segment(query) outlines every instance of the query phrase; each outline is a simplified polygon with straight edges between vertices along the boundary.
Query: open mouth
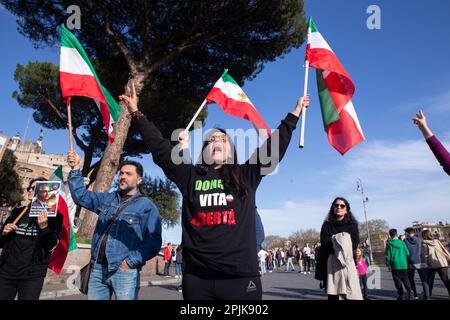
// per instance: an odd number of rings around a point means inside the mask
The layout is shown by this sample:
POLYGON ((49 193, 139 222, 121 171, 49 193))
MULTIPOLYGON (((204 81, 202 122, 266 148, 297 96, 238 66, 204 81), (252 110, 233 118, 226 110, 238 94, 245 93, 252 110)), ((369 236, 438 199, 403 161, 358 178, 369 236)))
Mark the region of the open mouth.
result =
POLYGON ((215 146, 214 148, 213 146, 212 153, 213 155, 217 153, 222 153, 223 150, 221 146, 215 146))

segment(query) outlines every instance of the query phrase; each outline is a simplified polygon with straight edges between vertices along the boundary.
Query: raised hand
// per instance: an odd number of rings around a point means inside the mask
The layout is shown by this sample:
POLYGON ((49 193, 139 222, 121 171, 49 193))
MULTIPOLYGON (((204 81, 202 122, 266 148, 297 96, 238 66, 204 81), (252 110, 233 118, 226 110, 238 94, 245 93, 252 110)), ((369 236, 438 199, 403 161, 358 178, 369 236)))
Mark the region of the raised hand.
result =
POLYGON ((309 104, 309 94, 306 94, 308 95, 301 97, 302 98, 298 99, 297 104, 294 110, 294 111, 291 112, 298 117, 302 111, 303 108, 308 108, 309 104))
POLYGON ((72 170, 77 169, 78 169, 79 163, 80 162, 78 154, 75 152, 71 152, 69 151, 67 155, 67 160, 68 164, 71 168, 72 170))
POLYGON ((426 139, 432 136, 433 134, 429 128, 427 124, 426 118, 422 110, 419 110, 419 111, 416 115, 412 120, 414 124, 418 126, 419 129, 422 133, 425 138, 426 139))
POLYGON ((189 138, 189 133, 184 131, 182 131, 179 133, 178 140, 180 144, 182 149, 188 148, 189 138))
POLYGON ((9 224, 5 225, 5 226, 3 230, 2 235, 4 235, 4 236, 10 233, 15 231, 17 227, 15 224, 9 224))
POLYGON ((119 100, 124 102, 126 105, 130 113, 137 111, 138 111, 138 106, 137 108, 138 102, 138 98, 137 96, 135 87, 134 82, 131 82, 131 89, 128 85, 125 89, 125 94, 119 96, 119 100))
POLYGON ((43 211, 39 213, 38 219, 38 223, 39 227, 41 230, 47 228, 48 226, 48 216, 46 212, 44 211, 43 211))

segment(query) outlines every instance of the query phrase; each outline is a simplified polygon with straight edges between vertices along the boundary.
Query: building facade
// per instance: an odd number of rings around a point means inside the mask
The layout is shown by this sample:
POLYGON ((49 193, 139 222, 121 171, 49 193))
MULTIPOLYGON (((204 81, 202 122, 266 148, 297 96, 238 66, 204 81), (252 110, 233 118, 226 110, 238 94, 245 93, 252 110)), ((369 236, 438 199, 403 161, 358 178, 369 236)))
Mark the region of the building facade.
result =
MULTIPOLYGON (((43 146, 43 132, 42 129, 36 142, 28 141, 24 141, 22 142, 19 134, 17 134, 13 137, 9 139, 8 148, 13 152, 17 159, 15 169, 19 177, 25 196, 26 190, 31 180, 40 177, 49 178, 60 165, 63 167, 63 171, 64 179, 66 180, 69 172, 71 170, 66 161, 66 155, 52 154, 45 154, 43 146)), ((84 161, 81 158, 81 163, 84 161)))

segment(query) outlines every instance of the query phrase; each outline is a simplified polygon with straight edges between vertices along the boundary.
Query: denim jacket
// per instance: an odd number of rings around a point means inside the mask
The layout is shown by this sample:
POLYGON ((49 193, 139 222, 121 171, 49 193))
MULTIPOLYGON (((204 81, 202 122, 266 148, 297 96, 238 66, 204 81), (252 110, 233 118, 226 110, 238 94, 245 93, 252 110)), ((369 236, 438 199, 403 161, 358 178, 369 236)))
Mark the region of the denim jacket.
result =
MULTIPOLYGON (((113 271, 118 269, 122 261, 126 261, 131 268, 141 269, 146 262, 158 254, 162 245, 161 232, 161 224, 159 212, 150 199, 146 198, 141 198, 125 208, 111 225, 105 251, 108 262, 108 271, 113 271)), ((72 170, 69 175, 68 182, 72 198, 76 204, 98 214, 98 219, 92 240, 91 255, 92 261, 96 261, 99 253, 99 242, 106 224, 113 216, 119 207, 120 199, 118 192, 103 193, 88 191, 85 186, 80 170, 72 170)), ((139 191, 123 203, 124 204, 142 194, 139 191)))

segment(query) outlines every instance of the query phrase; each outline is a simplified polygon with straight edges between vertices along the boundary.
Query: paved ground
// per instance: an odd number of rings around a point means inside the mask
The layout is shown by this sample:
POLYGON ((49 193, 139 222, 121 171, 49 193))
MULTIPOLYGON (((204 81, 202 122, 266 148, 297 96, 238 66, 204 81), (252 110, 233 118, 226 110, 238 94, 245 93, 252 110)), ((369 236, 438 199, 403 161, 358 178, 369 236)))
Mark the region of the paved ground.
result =
MULTIPOLYGON (((277 270, 272 273, 268 273, 262 277, 263 291, 263 300, 321 300, 326 299, 324 292, 319 289, 319 282, 313 278, 313 273, 309 274, 300 274, 297 272, 284 272, 284 270, 277 270)), ((172 278, 166 278, 159 276, 152 276, 154 277, 141 279, 141 288, 139 296, 139 300, 182 300, 182 294, 176 290, 179 280, 172 278), (149 285, 149 281, 157 285, 149 285)), ((391 274, 384 267, 380 271, 380 284, 378 289, 369 290, 369 297, 374 300, 395 300, 397 296, 391 274)), ((49 286, 44 288, 42 298, 48 299, 73 300, 84 300, 87 296, 76 294, 78 295, 62 296, 62 294, 71 294, 63 284, 58 286, 49 286), (59 297, 55 298, 55 293, 60 290, 59 297)), ((439 278, 436 278, 433 292, 433 299, 438 300, 444 300, 448 299, 447 292, 439 278)), ((417 274, 416 276, 416 284, 419 294, 423 291, 417 274)))

